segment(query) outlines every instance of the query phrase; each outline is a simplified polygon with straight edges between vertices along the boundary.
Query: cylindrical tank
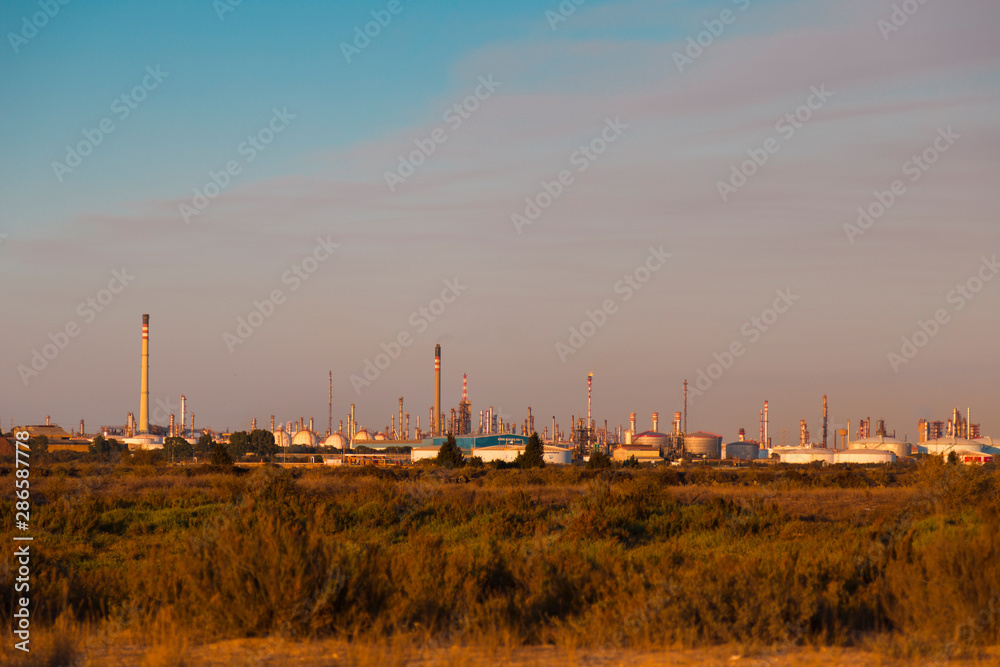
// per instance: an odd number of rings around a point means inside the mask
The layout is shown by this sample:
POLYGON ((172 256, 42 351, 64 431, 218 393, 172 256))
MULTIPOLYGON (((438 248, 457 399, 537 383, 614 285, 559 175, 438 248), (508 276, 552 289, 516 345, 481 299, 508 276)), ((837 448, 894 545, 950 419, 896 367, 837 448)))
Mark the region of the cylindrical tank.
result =
POLYGON ((835 463, 877 464, 891 463, 896 461, 896 454, 892 451, 881 449, 849 449, 836 452, 835 457, 835 463))
POLYGON ((740 441, 726 444, 726 459, 755 460, 758 458, 758 444, 744 441, 740 441))
POLYGON ((886 436, 876 436, 855 441, 848 443, 848 450, 860 450, 865 449, 890 451, 894 453, 897 459, 901 459, 910 455, 910 445, 902 441, 886 436))
POLYGON ((820 461, 827 464, 831 464, 835 463, 835 453, 833 450, 821 448, 777 448, 771 451, 778 456, 780 463, 801 464, 808 464, 816 461, 820 461))
POLYGON ((684 436, 684 446, 685 450, 688 454, 710 458, 719 459, 721 455, 722 436, 703 432, 697 432, 684 436))
POLYGON ((636 435, 629 444, 655 447, 661 449, 668 446, 669 440, 667 435, 653 431, 647 431, 636 435))

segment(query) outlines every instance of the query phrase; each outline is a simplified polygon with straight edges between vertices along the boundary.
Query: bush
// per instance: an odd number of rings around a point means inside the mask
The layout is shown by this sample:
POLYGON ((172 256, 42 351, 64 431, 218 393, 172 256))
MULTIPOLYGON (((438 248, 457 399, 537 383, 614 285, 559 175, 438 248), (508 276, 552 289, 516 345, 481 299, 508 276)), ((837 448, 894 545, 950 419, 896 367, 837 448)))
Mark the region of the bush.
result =
POLYGON ((600 451, 594 451, 591 455, 586 465, 586 469, 601 469, 610 468, 612 464, 611 458, 607 455, 600 451))
POLYGON ((449 433, 446 440, 442 445, 436 458, 436 464, 450 469, 463 466, 464 461, 464 456, 462 451, 458 446, 453 434, 449 433))

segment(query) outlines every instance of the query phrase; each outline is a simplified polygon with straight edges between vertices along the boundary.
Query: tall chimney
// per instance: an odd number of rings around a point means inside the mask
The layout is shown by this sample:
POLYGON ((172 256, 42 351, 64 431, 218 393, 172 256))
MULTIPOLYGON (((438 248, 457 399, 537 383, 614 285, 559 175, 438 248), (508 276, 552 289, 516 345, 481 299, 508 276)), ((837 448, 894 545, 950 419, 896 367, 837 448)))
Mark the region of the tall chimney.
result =
POLYGON ((46 415, 46 426, 47 426, 51 425, 50 416, 48 415, 46 415))
POLYGON ((179 435, 183 438, 186 425, 187 414, 186 407, 186 396, 181 394, 180 401, 180 431, 179 435))
POLYGON ((769 440, 768 429, 769 425, 768 408, 768 402, 766 399, 764 403, 763 414, 763 431, 764 443, 762 447, 769 448, 769 440))
POLYGON ((251 431, 256 430, 257 426, 256 425, 256 418, 252 416, 251 421, 251 431))
POLYGON ((683 413, 683 422, 682 429, 685 434, 687 431, 687 409, 688 386, 688 382, 685 378, 684 383, 684 390, 683 413))
POLYGON ((659 413, 655 411, 652 415, 652 428, 653 432, 658 432, 659 413))
POLYGON ((828 445, 828 406, 827 395, 823 395, 823 437, 822 444, 825 449, 828 445))
POLYGON ((272 433, 274 432, 275 428, 275 415, 271 414, 273 415, 270 415, 270 429, 272 433))
POLYGON ((175 436, 175 415, 172 413, 170 413, 169 418, 169 423, 168 432, 171 437, 175 436))
POLYGON ((587 421, 586 428, 590 429, 592 424, 591 403, 591 397, 592 383, 593 373, 588 373, 588 404, 587 421))
POLYGON ((313 417, 310 417, 309 422, 309 431, 315 433, 314 426, 314 421, 313 417))
POLYGON ((328 428, 325 436, 329 437, 332 433, 332 371, 329 371, 328 399, 328 428))
POLYGON ((193 412, 191 415, 191 433, 193 438, 195 431, 194 423, 195 425, 195 415, 193 412))
POLYGON ((434 380, 434 406, 431 427, 432 434, 438 436, 442 435, 443 426, 441 423, 441 344, 436 344, 435 349, 434 380))
POLYGON ((139 422, 139 433, 149 433, 149 345, 148 340, 149 318, 149 314, 143 314, 142 319, 142 354, 141 377, 140 409, 139 422))

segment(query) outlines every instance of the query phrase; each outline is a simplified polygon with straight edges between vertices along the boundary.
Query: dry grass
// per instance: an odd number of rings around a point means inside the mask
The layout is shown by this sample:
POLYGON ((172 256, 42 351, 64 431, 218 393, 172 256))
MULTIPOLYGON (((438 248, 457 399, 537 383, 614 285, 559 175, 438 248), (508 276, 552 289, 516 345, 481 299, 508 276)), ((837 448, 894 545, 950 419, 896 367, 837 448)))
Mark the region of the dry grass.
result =
MULTIPOLYGON (((1000 643, 1000 614, 988 612, 1000 575, 997 511, 1000 477, 996 470, 927 464, 888 470, 587 470, 570 468, 535 471, 470 469, 256 470, 250 473, 215 469, 100 466, 36 468, 32 483, 37 559, 33 564, 37 652, 28 664, 209 664, 230 650, 229 664, 310 664, 313 649, 325 646, 338 656, 323 664, 475 664, 481 660, 635 664, 725 646, 741 646, 727 663, 780 664, 787 653, 809 661, 819 648, 847 649, 845 660, 863 659, 861 648, 890 659, 970 656, 1000 643), (302 655, 302 663, 285 662, 287 655, 302 655)), ((11 526, 13 502, 0 498, 0 521, 11 526)), ((0 587, 0 616, 10 609, 10 586, 0 587)))

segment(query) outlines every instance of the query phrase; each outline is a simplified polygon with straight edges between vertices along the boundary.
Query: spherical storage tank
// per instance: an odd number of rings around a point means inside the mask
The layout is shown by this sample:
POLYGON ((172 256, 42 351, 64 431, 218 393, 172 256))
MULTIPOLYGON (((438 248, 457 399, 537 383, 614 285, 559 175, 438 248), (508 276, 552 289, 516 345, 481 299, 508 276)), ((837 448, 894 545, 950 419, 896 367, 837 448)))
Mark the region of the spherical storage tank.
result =
POLYGON ((699 432, 690 434, 684 436, 684 448, 687 453, 693 455, 717 459, 721 458, 721 451, 722 437, 718 435, 704 432, 699 432))
POLYGON ((358 431, 352 439, 352 443, 372 441, 372 436, 367 430, 363 429, 358 431))
POLYGON ((726 459, 753 460, 758 459, 758 445, 755 443, 742 441, 726 444, 726 459))
POLYGON ((291 438, 286 431, 282 429, 279 429, 273 432, 275 443, 279 448, 284 448, 290 446, 291 442, 291 438))
POLYGON ((342 434, 338 433, 333 433, 324 439, 322 443, 323 446, 332 448, 343 449, 346 443, 346 440, 342 434))
POLYGON ((304 429, 297 432, 292 439, 292 445, 296 446, 315 447, 317 443, 318 439, 315 433, 306 429, 304 429))
POLYGON ((374 440, 379 442, 383 442, 387 440, 386 436, 383 433, 379 432, 374 435, 374 440))

